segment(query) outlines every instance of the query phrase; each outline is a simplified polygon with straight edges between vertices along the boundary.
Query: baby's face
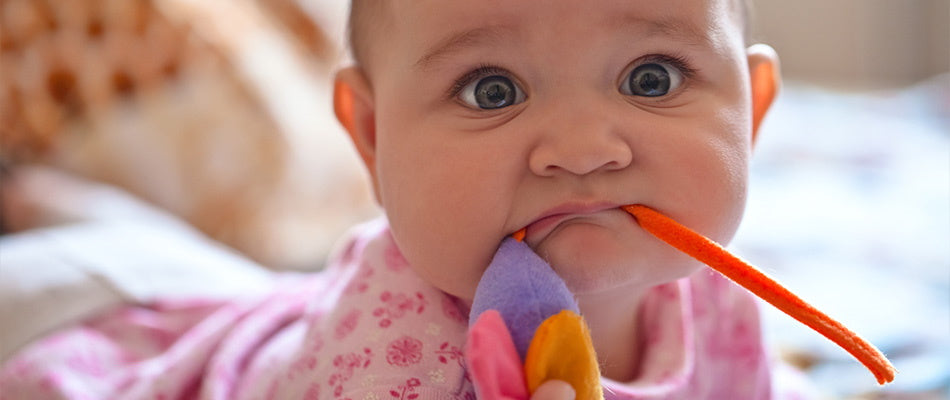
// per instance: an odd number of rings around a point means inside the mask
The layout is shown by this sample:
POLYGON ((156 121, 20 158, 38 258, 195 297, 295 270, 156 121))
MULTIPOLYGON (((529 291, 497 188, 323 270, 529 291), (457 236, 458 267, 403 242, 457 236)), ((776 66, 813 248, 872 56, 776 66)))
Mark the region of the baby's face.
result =
POLYGON ((748 68, 738 13, 730 1, 667 0, 661 1, 469 1, 395 1, 378 43, 372 46, 373 68, 369 71, 375 111, 375 182, 397 242, 409 261, 426 280, 463 299, 471 299, 480 277, 503 237, 527 226, 526 242, 552 266, 578 295, 645 287, 687 275, 699 266, 644 231, 618 206, 635 203, 650 206, 718 241, 729 242, 737 227, 744 207, 752 131, 748 68))

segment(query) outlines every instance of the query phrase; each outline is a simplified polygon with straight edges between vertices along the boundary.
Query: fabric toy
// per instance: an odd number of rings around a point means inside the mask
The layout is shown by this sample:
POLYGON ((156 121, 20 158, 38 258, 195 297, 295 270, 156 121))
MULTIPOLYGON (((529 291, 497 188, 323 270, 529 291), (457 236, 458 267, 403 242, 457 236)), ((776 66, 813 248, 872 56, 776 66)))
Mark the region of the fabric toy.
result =
POLYGON ((601 399, 600 375, 595 354, 586 325, 578 314, 579 308, 572 294, 554 270, 524 243, 511 238, 505 238, 477 287, 470 315, 470 327, 467 351, 467 360, 481 399, 526 399, 540 384, 549 379, 559 379, 570 383, 574 388, 578 399, 601 399), (525 360, 523 373, 521 360, 525 360))
MULTIPOLYGON (((578 308, 573 296, 550 266, 521 241, 525 235, 524 228, 503 241, 478 286, 470 315, 470 326, 466 358, 480 399, 527 399, 541 383, 551 379, 565 380, 574 388, 577 400, 603 398, 597 361, 586 324, 578 314, 578 308)), ((777 308, 825 336, 849 352, 869 369, 880 384, 892 381, 897 371, 880 351, 841 324, 815 308, 749 264, 726 251, 723 247, 656 211, 640 204, 621 207, 633 216, 641 227, 663 241, 704 263, 777 308)))

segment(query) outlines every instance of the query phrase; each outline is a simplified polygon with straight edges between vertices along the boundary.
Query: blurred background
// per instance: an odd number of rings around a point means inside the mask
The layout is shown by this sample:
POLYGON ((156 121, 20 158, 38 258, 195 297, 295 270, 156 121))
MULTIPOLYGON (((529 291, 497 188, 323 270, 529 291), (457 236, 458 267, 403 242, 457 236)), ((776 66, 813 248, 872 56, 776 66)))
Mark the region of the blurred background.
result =
POLYGON ((943 0, 841 0, 830 2, 815 0, 803 0, 792 3, 778 1, 752 0, 753 38, 771 45, 777 49, 782 59, 786 79, 805 82, 831 88, 856 90, 891 89, 916 84, 947 71, 950 60, 950 2, 943 0))
POLYGON ((754 156, 748 213, 731 247, 766 270, 797 293, 882 348, 900 371, 895 382, 879 390, 868 380, 864 369, 840 349, 786 316, 764 307, 769 338, 786 360, 806 370, 817 387, 831 398, 890 399, 950 399, 950 74, 950 0, 847 0, 837 1, 803 0, 792 2, 753 0, 753 39, 772 45, 781 57, 785 86, 770 114, 763 123, 754 156))
MULTIPOLYGON (((120 188, 187 221, 210 237, 274 270, 318 270, 334 243, 349 226, 378 215, 361 166, 331 112, 331 75, 343 58, 346 2, 339 0, 0 0, 0 165, 9 172, 33 164, 120 188)), ((806 372, 827 399, 950 399, 950 0, 858 0, 753 1, 753 39, 773 45, 781 56, 785 85, 774 108, 763 124, 756 150, 747 218, 731 247, 813 303, 880 346, 901 370, 896 382, 882 389, 847 354, 801 325, 766 308, 768 338, 782 358, 806 372)), ((10 177, 2 174, 0 216, 7 237, 25 229, 62 221, 62 214, 80 213, 73 198, 38 183, 31 198, 11 200, 10 177)))

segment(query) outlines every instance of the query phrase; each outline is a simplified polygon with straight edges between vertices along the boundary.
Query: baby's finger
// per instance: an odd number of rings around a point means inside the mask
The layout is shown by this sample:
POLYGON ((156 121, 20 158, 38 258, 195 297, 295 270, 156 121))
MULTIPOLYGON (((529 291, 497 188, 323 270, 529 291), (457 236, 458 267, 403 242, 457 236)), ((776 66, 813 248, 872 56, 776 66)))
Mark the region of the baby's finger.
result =
POLYGON ((574 400, 576 395, 572 386, 566 382, 561 380, 548 380, 539 386, 535 392, 531 395, 531 400, 574 400))

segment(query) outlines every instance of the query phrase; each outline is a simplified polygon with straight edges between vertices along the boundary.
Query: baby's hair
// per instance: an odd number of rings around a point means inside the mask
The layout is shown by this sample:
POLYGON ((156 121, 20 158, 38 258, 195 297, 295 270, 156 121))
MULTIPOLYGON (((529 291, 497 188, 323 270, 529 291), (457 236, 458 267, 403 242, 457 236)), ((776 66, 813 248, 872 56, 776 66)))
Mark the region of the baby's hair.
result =
MULTIPOLYGON (((353 61, 358 65, 365 65, 369 51, 368 47, 370 38, 378 37, 379 32, 387 25, 386 15, 390 13, 384 7, 390 7, 392 2, 388 0, 351 0, 347 34, 349 47, 353 61)), ((744 39, 747 44, 750 40, 752 0, 734 0, 739 4, 744 39)))

